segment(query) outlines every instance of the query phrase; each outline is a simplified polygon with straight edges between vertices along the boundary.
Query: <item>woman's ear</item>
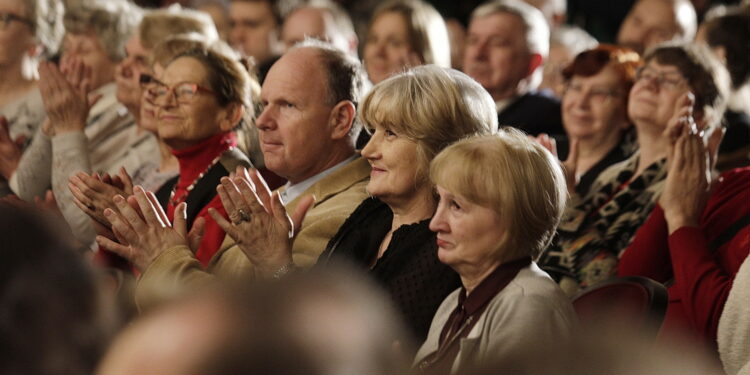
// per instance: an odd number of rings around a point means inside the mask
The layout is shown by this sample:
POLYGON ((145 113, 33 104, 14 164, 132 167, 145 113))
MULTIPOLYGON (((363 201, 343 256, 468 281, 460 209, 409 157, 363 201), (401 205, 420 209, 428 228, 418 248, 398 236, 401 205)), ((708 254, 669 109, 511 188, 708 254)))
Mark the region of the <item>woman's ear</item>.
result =
POLYGON ((226 109, 220 112, 219 125, 221 130, 225 132, 231 131, 235 129, 238 125, 244 114, 244 106, 240 103, 233 102, 235 103, 230 103, 226 109))
POLYGON ((338 102, 331 111, 329 119, 329 126, 331 133, 331 138, 335 140, 341 139, 350 136, 350 132, 356 115, 356 109, 354 105, 351 101, 346 100, 338 102))

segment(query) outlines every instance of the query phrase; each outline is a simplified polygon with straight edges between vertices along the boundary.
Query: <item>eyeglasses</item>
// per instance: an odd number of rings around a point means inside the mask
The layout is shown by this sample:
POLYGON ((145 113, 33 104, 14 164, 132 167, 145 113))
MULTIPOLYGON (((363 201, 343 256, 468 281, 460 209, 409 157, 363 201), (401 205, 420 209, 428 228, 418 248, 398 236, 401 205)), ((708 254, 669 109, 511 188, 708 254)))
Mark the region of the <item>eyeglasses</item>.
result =
POLYGON ((594 87, 587 90, 580 84, 568 83, 565 87, 564 96, 575 96, 582 97, 587 96, 591 102, 600 103, 606 103, 613 99, 621 96, 622 94, 621 90, 598 87, 594 87))
POLYGON ((179 104, 190 104, 198 93, 202 91, 211 94, 215 94, 214 91, 194 83, 179 83, 173 86, 169 86, 157 80, 152 76, 145 74, 141 74, 140 81, 141 85, 146 91, 148 100, 155 104, 164 103, 168 95, 172 93, 179 104))
POLYGON ((27 18, 22 17, 11 13, 0 12, 0 24, 3 29, 7 28, 12 21, 16 21, 27 25, 32 28, 34 28, 34 22, 27 18))
POLYGON ((666 90, 676 90, 688 82, 679 72, 659 72, 653 69, 642 67, 636 73, 636 82, 652 82, 657 86, 666 90))

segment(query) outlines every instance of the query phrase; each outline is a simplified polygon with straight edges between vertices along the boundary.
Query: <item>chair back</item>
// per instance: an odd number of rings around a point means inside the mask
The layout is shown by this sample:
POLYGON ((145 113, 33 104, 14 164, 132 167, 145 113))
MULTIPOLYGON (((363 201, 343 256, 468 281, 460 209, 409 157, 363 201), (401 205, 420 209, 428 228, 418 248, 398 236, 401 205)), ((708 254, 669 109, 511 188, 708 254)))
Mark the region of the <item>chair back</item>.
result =
POLYGON ((588 288, 575 295, 572 302, 583 328, 595 328, 605 324, 617 326, 621 329, 636 329, 651 337, 655 336, 664 319, 668 302, 667 290, 662 284, 648 278, 639 276, 629 276, 611 279, 588 288))

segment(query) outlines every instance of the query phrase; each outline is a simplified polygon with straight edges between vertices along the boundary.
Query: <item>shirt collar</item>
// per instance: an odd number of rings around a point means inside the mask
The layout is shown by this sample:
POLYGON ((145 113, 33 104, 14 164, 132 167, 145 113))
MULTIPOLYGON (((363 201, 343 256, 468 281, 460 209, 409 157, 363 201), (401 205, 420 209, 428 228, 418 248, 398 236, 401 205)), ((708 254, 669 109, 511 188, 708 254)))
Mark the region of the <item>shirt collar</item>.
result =
POLYGON ((507 285, 518 273, 523 268, 528 266, 531 262, 531 257, 525 257, 520 259, 505 263, 499 266, 489 275, 467 296, 465 288, 461 288, 458 301, 459 307, 463 306, 468 317, 476 312, 507 286, 507 285))
POLYGON ((283 190, 280 194, 282 202, 286 204, 294 200, 305 192, 309 188, 316 183, 337 170, 356 159, 356 157, 359 155, 355 154, 345 160, 307 179, 293 185, 289 182, 286 183, 283 190))

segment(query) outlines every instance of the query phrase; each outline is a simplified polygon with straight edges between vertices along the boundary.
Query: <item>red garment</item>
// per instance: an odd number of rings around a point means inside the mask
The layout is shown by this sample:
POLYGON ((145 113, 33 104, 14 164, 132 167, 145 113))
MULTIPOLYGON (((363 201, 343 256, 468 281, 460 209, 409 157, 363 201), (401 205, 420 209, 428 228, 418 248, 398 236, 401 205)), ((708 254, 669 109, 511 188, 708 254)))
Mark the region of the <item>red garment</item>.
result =
MULTIPOLYGON (((225 133, 216 135, 188 148, 171 151, 179 161, 180 172, 179 179, 176 185, 175 191, 167 206, 167 217, 173 222, 175 206, 184 201, 188 194, 187 188, 194 183, 200 174, 206 172, 211 166, 212 161, 231 147, 236 146, 236 138, 234 133, 225 133)), ((196 257, 203 266, 207 266, 211 258, 218 250, 226 234, 208 213, 208 208, 215 208, 220 214, 226 218, 227 214, 217 194, 209 203, 200 210, 196 218, 203 217, 206 223, 203 237, 199 248, 196 252, 196 257)))
POLYGON ((618 276, 637 275, 645 276, 660 282, 666 282, 673 278, 675 283, 668 288, 669 302, 665 319, 660 335, 664 336, 677 331, 693 333, 715 348, 718 322, 735 275, 750 250, 750 226, 743 228, 714 252, 710 250, 709 244, 730 226, 750 212, 750 167, 722 173, 719 184, 712 193, 700 219, 699 227, 681 227, 669 235, 663 209, 658 205, 638 232, 629 248, 622 254, 618 269, 618 276))

